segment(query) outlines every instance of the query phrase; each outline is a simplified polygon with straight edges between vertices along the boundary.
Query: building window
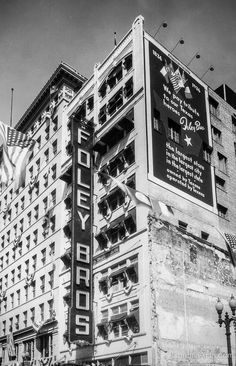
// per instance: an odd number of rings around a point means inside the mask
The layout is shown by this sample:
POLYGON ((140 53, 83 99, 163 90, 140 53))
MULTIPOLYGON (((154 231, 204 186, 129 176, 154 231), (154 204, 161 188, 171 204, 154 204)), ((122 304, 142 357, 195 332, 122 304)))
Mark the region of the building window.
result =
POLYGON ((18 201, 15 205, 15 214, 18 215, 18 208, 19 206, 18 201))
POLYGON ((40 135, 36 141, 37 145, 37 150, 40 150, 41 146, 41 137, 40 135))
POLYGON ((0 270, 4 269, 3 268, 3 257, 1 257, 0 260, 0 270))
POLYGON ((180 136, 181 130, 180 125, 177 124, 177 123, 170 119, 168 119, 168 138, 169 138, 173 141, 177 143, 181 142, 180 141, 180 136))
POLYGON ((43 266, 46 262, 46 248, 42 250, 41 253, 41 259, 43 266))
POLYGON ((48 172, 45 172, 43 176, 44 181, 43 184, 45 188, 48 186, 48 172))
POLYGON ((21 278, 21 266, 20 264, 17 268, 17 276, 20 281, 21 278))
POLYGON ((13 318, 9 318, 9 332, 12 332, 13 330, 13 318))
POLYGON ((26 238, 26 248, 29 249, 30 247, 30 236, 29 234, 26 238))
POLYGON ((203 158, 206 162, 210 164, 211 162, 211 157, 212 151, 210 147, 205 145, 203 147, 203 158))
POLYGON ((31 221, 32 215, 30 211, 27 215, 28 225, 29 227, 31 225, 31 221))
POLYGON ((10 296, 11 306, 11 308, 14 308, 14 294, 13 292, 10 296))
POLYGON ((49 255, 52 256, 55 254, 55 243, 54 242, 50 244, 49 247, 50 248, 49 255))
POLYGON ((44 206, 43 209, 44 207, 44 211, 46 214, 48 207, 48 199, 46 196, 43 200, 43 204, 44 206))
POLYGON ((212 132, 214 141, 215 141, 220 144, 222 143, 222 136, 221 131, 216 128, 217 127, 212 126, 212 132))
POLYGON ((92 96, 90 96, 87 101, 87 106, 88 112, 91 112, 93 110, 94 106, 94 97, 92 96))
POLYGON ((39 205, 35 206, 34 210, 34 214, 35 220, 37 220, 39 216, 39 205))
POLYGON ((48 303, 49 317, 49 318, 53 318, 54 316, 54 303, 53 299, 51 300, 49 300, 48 303))
POLYGON ((225 207, 219 204, 217 204, 218 214, 221 218, 226 219, 228 218, 228 209, 225 207))
POLYGON ((186 232, 187 230, 187 228, 188 224, 184 222, 179 220, 178 223, 179 227, 181 230, 182 231, 186 232))
POLYGON ((23 321, 24 327, 27 327, 27 311, 24 311, 23 314, 23 321))
POLYGON ((8 266, 9 262, 9 251, 8 253, 7 251, 5 260, 6 266, 8 266))
POLYGON ((232 132, 236 134, 236 117, 234 116, 232 116, 232 132))
POLYGON ((10 208, 8 211, 8 221, 11 222, 11 213, 12 213, 10 208))
POLYGON ((32 266, 34 271, 36 270, 37 262, 37 255, 35 254, 32 258, 33 262, 32 266))
POLYGON ((107 108, 105 104, 100 110, 99 112, 98 119, 100 125, 101 123, 101 125, 105 123, 107 118, 106 111, 107 113, 107 108))
POLYGON ((30 309, 31 315, 31 321, 34 322, 35 320, 35 308, 34 307, 30 309))
POLYGON ((39 158, 36 162, 36 165, 37 175, 40 171, 40 160, 39 158))
POLYGON ((125 83, 124 92, 124 96, 127 100, 128 99, 133 95, 133 78, 131 78, 125 83))
POLYGON ((201 231, 201 239, 206 240, 207 241, 209 237, 209 234, 203 231, 201 231))
POLYGON ((51 290, 54 286, 54 271, 55 270, 49 272, 49 282, 50 288, 51 290))
POLYGON ((15 318, 15 329, 18 330, 19 328, 19 315, 16 315, 15 318))
POLYGON ((124 59, 123 64, 124 69, 128 72, 132 67, 132 54, 130 54, 124 59))
POLYGON ((41 283, 40 288, 42 293, 46 292, 45 291, 45 276, 41 276, 40 279, 41 283))
POLYGON ((213 115, 218 118, 219 116, 219 111, 218 107, 219 103, 211 97, 209 97, 209 101, 210 113, 213 115))
POLYGON ((29 176, 30 180, 33 179, 33 167, 32 165, 29 169, 29 176))
POLYGON ((218 152, 218 166, 219 170, 226 174, 227 174, 227 158, 223 155, 218 152))
POLYGON ((25 272, 27 276, 29 273, 29 260, 26 260, 25 263, 25 272))
POLYGON ((6 235, 6 241, 8 245, 10 242, 10 230, 9 230, 6 235))
POLYGON ((139 366, 143 365, 147 365, 148 363, 148 358, 147 353, 143 353, 141 354, 137 354, 131 355, 131 365, 139 365, 139 366))
POLYGON ((41 357, 48 357, 52 356, 53 352, 53 351, 52 335, 48 334, 46 335, 42 335, 44 336, 40 337, 40 343, 41 357))
POLYGON ((58 128, 58 117, 56 116, 52 121, 53 127, 53 131, 56 131, 58 128))
POLYGON ((50 134, 50 128, 49 123, 48 125, 45 129, 45 139, 46 141, 49 140, 50 134))
POLYGON ((15 282, 15 270, 12 270, 11 272, 12 280, 12 284, 16 283, 15 282))
POLYGON ((20 290, 21 289, 17 290, 16 295, 17 293, 17 305, 20 305, 20 290))
POLYGON ((216 175, 215 178, 216 183, 216 187, 220 189, 225 190, 225 182, 226 184, 225 180, 220 177, 216 175))
POLYGON ((37 282, 33 281, 31 286, 32 290, 32 297, 35 298, 36 292, 36 283, 37 282))
POLYGON ((44 304, 43 303, 39 305, 40 311, 40 315, 41 321, 44 321, 44 304))
POLYGON ((6 321, 5 319, 2 323, 2 329, 3 335, 6 335, 6 321))
POLYGON ((3 249, 5 245, 5 236, 4 234, 1 238, 1 249, 3 249))
POLYGON ((115 66, 109 74, 107 78, 107 83, 110 89, 111 89, 121 80, 123 75, 122 71, 122 62, 121 62, 116 66, 115 66))
POLYGON ((53 153, 55 156, 57 153, 57 140, 56 140, 52 143, 52 147, 53 153))
POLYGON ((21 210, 24 210, 25 204, 25 199, 24 195, 21 199, 21 210))
POLYGON ((102 99, 105 97, 107 88, 107 83, 105 80, 101 85, 98 90, 99 96, 102 99))
POLYGON ((109 101, 107 106, 107 110, 109 115, 113 115, 123 104, 123 94, 122 87, 109 101))
POLYGON ((49 160, 49 149, 47 149, 44 153, 45 160, 45 164, 48 164, 49 160))
POLYGON ((20 221, 20 225, 19 229, 21 234, 23 233, 23 225, 24 221, 23 217, 20 221))
POLYGON ((24 341, 23 344, 23 352, 28 354, 31 361, 34 360, 34 343, 35 341, 33 340, 29 340, 31 341, 24 341))
POLYGON ((56 174, 57 166, 58 165, 54 164, 51 169, 52 173, 52 179, 55 180, 56 178, 56 174))
POLYGON ((33 241, 36 246, 38 242, 38 230, 36 229, 33 233, 33 241))

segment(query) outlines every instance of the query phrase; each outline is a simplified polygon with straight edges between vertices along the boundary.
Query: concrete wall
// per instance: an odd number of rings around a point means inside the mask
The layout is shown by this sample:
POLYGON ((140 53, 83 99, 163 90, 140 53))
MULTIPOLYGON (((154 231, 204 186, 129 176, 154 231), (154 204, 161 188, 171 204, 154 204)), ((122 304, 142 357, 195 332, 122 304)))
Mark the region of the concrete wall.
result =
POLYGON ((153 365, 169 366, 186 365, 222 365, 227 364, 225 329, 219 327, 216 322, 218 317, 215 309, 215 305, 218 295, 227 310, 231 313, 227 303, 231 293, 234 293, 236 284, 230 264, 223 253, 194 239, 174 226, 150 216, 149 225, 149 253, 152 312, 152 329, 153 365))

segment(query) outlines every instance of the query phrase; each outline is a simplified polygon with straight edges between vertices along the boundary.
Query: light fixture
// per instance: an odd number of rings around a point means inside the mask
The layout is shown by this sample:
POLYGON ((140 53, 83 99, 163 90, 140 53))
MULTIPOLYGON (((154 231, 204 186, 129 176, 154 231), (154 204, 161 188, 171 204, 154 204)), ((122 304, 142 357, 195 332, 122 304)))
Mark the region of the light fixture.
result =
POLYGON ((179 44, 183 45, 184 43, 184 39, 182 38, 179 40, 178 41, 174 47, 171 51, 172 52, 176 49, 179 44))
POLYGON ((200 58, 200 54, 198 52, 195 54, 194 55, 190 60, 187 65, 188 67, 190 64, 195 58, 198 59, 200 58))
POLYGON ((232 357, 231 336, 230 325, 231 327, 231 322, 233 322, 233 324, 235 335, 236 333, 236 323, 235 316, 236 304, 236 300, 232 294, 231 297, 229 301, 229 305, 232 312, 232 316, 230 317, 228 313, 229 312, 225 312, 224 318, 222 318, 222 314, 223 310, 224 307, 219 298, 218 299, 215 305, 215 308, 218 314, 218 320, 217 322, 221 328, 223 324, 224 324, 226 332, 225 332, 227 344, 228 362, 228 366, 233 366, 232 357))
POLYGON ((211 65, 203 74, 200 78, 200 79, 204 79, 203 78, 207 73, 209 71, 214 71, 214 67, 211 65))
POLYGON ((154 39, 162 27, 165 28, 168 26, 167 21, 166 23, 165 21, 161 23, 156 32, 154 36, 154 39))

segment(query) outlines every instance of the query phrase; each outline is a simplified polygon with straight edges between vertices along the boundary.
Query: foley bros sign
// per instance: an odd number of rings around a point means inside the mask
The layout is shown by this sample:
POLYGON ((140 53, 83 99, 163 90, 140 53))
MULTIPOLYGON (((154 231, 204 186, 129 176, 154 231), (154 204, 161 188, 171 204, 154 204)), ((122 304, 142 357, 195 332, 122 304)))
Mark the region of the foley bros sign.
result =
POLYGON ((202 82, 196 78, 188 71, 172 60, 170 55, 149 42, 149 51, 150 79, 150 99, 152 127, 149 136, 151 137, 150 170, 152 175, 157 182, 174 191, 187 197, 186 194, 213 207, 212 168, 210 164, 211 144, 211 140, 209 124, 209 112, 207 112, 207 92, 206 88, 202 82))
POLYGON ((73 146, 73 175, 72 190, 73 194, 72 213, 72 241, 71 245, 72 249, 71 257, 71 304, 69 316, 69 341, 79 343, 82 345, 91 343, 92 339, 92 295, 91 293, 92 289, 91 278, 92 278, 91 267, 92 244, 91 217, 91 140, 93 131, 89 122, 83 121, 79 121, 73 118, 71 127, 73 146))

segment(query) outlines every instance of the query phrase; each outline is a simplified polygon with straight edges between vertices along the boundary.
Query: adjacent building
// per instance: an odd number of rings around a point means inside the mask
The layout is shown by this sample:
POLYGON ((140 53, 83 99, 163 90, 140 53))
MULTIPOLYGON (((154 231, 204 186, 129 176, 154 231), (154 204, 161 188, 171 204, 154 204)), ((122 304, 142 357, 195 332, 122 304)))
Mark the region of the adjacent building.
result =
POLYGON ((236 235, 236 194, 235 190, 236 126, 235 93, 225 85, 213 91, 179 60, 145 31, 142 16, 135 19, 131 29, 101 64, 95 65, 93 74, 88 80, 66 65, 62 63, 16 127, 24 132, 29 131, 38 143, 28 165, 26 186, 15 196, 10 185, 1 195, 2 215, 0 263, 1 267, 1 337, 3 366, 12 362, 48 363, 105 366, 152 365, 227 364, 225 334, 217 323, 217 315, 214 308, 218 296, 225 305, 235 289, 235 279, 225 242, 224 233, 236 235), (16 355, 9 358, 12 342, 15 346, 16 355), (50 94, 50 86, 55 86, 54 92, 50 94))

